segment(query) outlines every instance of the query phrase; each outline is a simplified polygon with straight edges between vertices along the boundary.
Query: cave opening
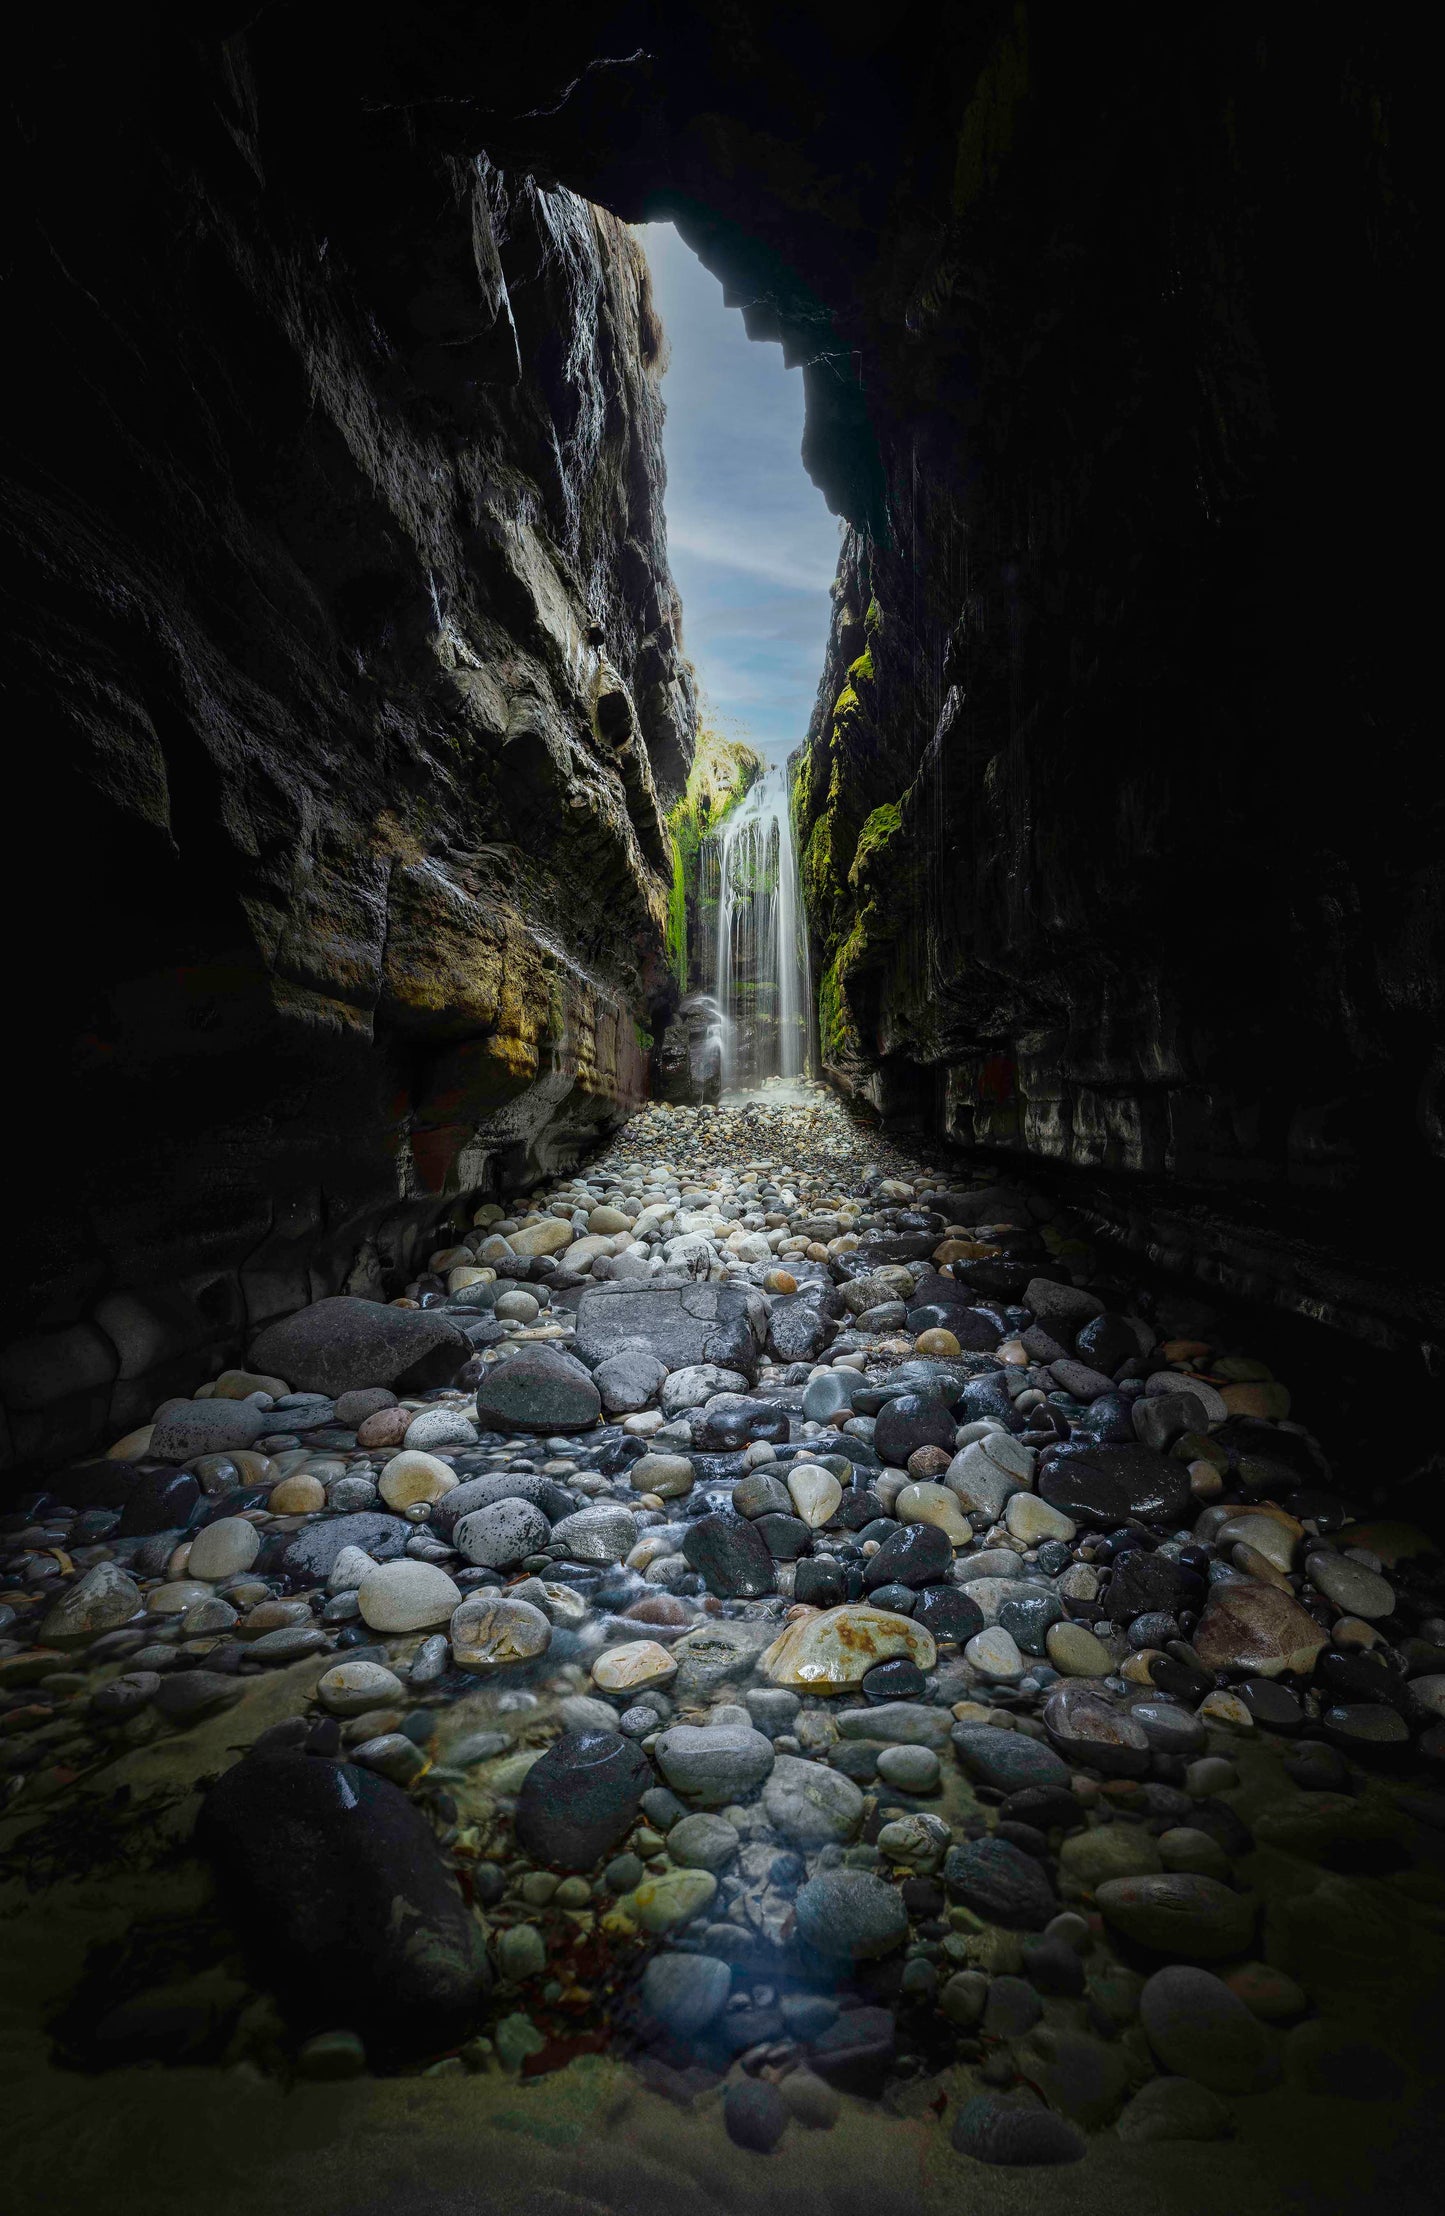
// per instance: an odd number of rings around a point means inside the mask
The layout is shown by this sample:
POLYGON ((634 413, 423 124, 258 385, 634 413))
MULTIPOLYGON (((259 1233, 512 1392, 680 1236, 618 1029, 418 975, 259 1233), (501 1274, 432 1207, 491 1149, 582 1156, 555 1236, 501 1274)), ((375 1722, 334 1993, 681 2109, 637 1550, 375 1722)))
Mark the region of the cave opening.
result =
POLYGON ((623 0, 538 12, 272 3, 18 29, 6 281, 20 334, 3 457, 8 698, 18 766, 6 859, 13 1112, 0 1368, 0 1881, 11 2192, 24 2216, 85 2204, 258 2216, 344 2200, 362 2216, 503 2207, 834 2209, 931 2216, 1016 2168, 1037 2207, 1425 2212, 1440 2103, 1445 1577, 1441 1506, 1441 776, 1422 714, 1431 615, 1409 515, 1429 406, 1422 194, 1429 75, 1403 16, 1286 24, 1233 4, 1104 19, 1013 0, 876 10, 623 0))

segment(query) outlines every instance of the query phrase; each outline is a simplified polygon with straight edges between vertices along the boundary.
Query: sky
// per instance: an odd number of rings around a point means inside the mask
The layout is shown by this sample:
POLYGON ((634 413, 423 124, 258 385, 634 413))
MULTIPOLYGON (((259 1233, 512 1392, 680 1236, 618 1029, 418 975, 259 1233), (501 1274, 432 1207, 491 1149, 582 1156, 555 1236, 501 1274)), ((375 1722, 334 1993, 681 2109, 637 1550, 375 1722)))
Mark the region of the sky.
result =
POLYGON ((823 663, 840 529, 799 458, 803 418, 802 372, 784 369, 780 344, 748 340, 740 311, 724 306, 722 287, 668 224, 648 224, 638 230, 651 264, 655 298, 669 342, 670 362, 663 381, 669 560, 683 600, 684 648, 698 672, 707 717, 729 736, 745 738, 770 759, 780 761, 804 738, 823 663))

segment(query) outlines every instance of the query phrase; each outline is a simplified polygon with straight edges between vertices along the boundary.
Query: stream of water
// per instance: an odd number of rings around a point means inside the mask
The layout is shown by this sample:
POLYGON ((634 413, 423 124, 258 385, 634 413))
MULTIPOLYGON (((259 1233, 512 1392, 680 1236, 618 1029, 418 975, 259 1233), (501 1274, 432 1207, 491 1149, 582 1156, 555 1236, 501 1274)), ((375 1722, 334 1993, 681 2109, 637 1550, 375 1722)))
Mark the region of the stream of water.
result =
POLYGON ((721 1011, 723 1084, 728 1090, 772 1077, 793 1081, 809 1073, 811 991, 808 948, 786 771, 781 765, 769 769, 725 822, 718 840, 718 906, 716 1000, 721 1011))

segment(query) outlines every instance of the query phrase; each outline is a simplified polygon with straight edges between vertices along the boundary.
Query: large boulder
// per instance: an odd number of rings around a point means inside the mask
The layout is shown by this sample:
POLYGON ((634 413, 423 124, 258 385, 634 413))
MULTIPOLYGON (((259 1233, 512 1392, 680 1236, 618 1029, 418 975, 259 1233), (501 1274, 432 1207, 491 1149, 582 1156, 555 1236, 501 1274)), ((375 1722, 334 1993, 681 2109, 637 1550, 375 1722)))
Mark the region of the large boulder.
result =
POLYGON ((488 1367, 476 1385, 478 1421, 487 1428, 507 1432, 567 1432, 591 1428, 601 1412, 600 1394, 590 1375, 576 1359, 556 1348, 540 1345, 524 1345, 520 1350, 488 1367))
POLYGON ((409 1310, 349 1296, 326 1298, 268 1327, 251 1343, 251 1366, 287 1379, 294 1388, 332 1396, 381 1385, 404 1393, 450 1384, 471 1350, 466 1339, 450 1319, 437 1310, 409 1310))
POLYGON ((707 1362, 742 1372, 751 1381, 756 1375, 768 1326, 767 1301, 755 1290, 745 1286, 705 1282, 676 1287, 646 1287, 612 1283, 587 1287, 577 1311, 576 1347, 579 1357, 595 1366, 630 1342, 641 1341, 669 1371, 707 1362))
POLYGON ((277 1993, 297 2030, 321 2031, 341 2023, 360 2034, 372 2059, 405 2058, 455 2046, 473 2028, 490 1983, 483 1935, 439 1855, 426 1816, 398 1787, 374 1771, 290 1751, 252 1754, 223 1775, 204 1800, 195 1836, 237 1909, 237 1928, 252 1954, 258 1980, 277 1993))

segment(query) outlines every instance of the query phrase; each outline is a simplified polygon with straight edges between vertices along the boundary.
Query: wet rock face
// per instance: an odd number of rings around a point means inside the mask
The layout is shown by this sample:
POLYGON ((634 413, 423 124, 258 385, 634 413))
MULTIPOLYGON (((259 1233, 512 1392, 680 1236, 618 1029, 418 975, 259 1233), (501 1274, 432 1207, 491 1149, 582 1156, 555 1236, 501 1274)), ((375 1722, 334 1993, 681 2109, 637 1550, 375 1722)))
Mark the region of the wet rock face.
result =
MULTIPOLYGON (((33 163, 22 195, 36 344, 28 359, 31 450, 7 490, 29 607, 14 630, 39 819, 62 825, 67 865, 109 922, 37 963, 12 1011, 42 1061, 76 1070, 45 1111, 45 1159, 20 1198, 0 1394, 16 1459, 60 1457, 146 1415, 182 1368, 240 1357, 249 1338, 320 1291, 394 1294, 459 1198, 507 1189, 618 1119, 644 1091, 647 1013, 661 983, 666 804, 685 774, 694 710, 663 537, 658 332, 639 251, 614 216, 472 153, 417 152, 403 118, 360 137, 347 94, 319 130, 299 54, 231 56, 204 39, 155 43, 137 97, 135 159, 118 159, 88 64, 59 86, 41 54, 26 98, 33 163), (94 105, 93 174, 56 171, 63 138, 94 105)), ((23 869, 8 882, 23 915, 47 900, 23 869)))

